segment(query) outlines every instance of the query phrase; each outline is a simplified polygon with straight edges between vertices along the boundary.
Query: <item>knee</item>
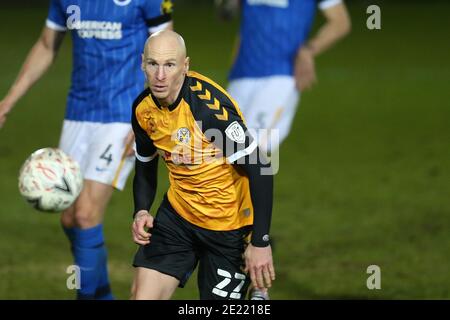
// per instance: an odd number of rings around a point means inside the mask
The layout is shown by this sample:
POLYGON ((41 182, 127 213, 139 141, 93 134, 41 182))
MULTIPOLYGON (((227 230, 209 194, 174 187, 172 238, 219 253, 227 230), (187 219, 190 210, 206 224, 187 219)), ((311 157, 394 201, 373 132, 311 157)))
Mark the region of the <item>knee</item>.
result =
POLYGON ((73 218, 73 222, 75 226, 83 229, 93 227, 101 223, 102 214, 97 206, 89 201, 77 201, 72 218, 73 218))
POLYGON ((73 228, 75 225, 75 218, 74 220, 75 214, 75 209, 73 204, 71 207, 70 207, 64 211, 62 213, 60 217, 61 223, 63 227, 68 228, 73 228))

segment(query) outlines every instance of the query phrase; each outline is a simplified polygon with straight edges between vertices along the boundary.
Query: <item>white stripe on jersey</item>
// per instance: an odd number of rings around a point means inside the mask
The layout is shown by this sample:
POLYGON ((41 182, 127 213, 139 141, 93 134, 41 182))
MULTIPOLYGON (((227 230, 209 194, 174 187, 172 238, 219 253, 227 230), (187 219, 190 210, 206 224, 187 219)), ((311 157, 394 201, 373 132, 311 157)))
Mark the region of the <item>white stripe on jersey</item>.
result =
POLYGON ((253 141, 250 145, 250 146, 243 150, 237 152, 227 158, 230 163, 233 163, 237 160, 252 153, 256 148, 257 146, 257 142, 258 141, 254 140, 253 141))
POLYGON ((141 162, 146 162, 144 163, 152 161, 158 154, 156 151, 152 156, 146 157, 144 157, 140 155, 136 152, 135 153, 136 159, 140 161, 141 162))

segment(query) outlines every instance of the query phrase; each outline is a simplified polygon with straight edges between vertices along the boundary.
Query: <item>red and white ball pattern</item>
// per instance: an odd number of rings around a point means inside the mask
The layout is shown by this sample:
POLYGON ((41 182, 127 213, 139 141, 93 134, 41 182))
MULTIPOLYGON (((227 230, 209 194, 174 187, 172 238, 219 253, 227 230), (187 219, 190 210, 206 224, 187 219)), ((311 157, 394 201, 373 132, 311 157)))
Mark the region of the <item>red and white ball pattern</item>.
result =
POLYGON ((79 195, 83 186, 83 177, 78 163, 68 156, 62 150, 54 148, 44 148, 36 151, 30 155, 22 166, 19 175, 19 191, 26 201, 38 210, 48 212, 60 212, 66 209, 72 205, 79 195))

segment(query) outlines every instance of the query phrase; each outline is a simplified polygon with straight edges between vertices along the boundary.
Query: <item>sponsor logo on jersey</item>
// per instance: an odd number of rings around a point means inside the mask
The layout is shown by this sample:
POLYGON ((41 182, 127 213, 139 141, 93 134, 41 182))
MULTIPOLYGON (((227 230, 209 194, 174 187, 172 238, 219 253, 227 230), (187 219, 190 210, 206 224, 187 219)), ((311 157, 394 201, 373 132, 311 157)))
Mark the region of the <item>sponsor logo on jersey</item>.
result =
POLYGON ((245 141, 245 134, 244 130, 240 124, 236 121, 234 121, 226 128, 225 132, 227 136, 229 139, 238 143, 244 143, 245 141))
POLYGON ((122 38, 122 22, 103 21, 85 20, 83 21, 76 21, 73 25, 73 29, 77 30, 78 36, 81 38, 91 38, 109 40, 116 40, 122 38))

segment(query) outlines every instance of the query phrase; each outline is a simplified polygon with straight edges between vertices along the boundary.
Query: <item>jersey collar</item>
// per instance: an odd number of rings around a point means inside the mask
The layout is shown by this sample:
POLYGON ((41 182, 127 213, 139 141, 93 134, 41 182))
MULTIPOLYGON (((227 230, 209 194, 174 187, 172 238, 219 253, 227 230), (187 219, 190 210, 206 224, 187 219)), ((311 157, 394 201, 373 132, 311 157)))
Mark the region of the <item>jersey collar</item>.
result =
MULTIPOLYGON (((181 89, 177 98, 173 103, 166 107, 170 110, 168 111, 172 111, 180 104, 181 100, 185 94, 188 86, 188 76, 186 75, 182 85, 181 89)), ((156 97, 151 93, 151 89, 150 92, 152 99, 158 108, 161 109, 163 108, 156 97)))

